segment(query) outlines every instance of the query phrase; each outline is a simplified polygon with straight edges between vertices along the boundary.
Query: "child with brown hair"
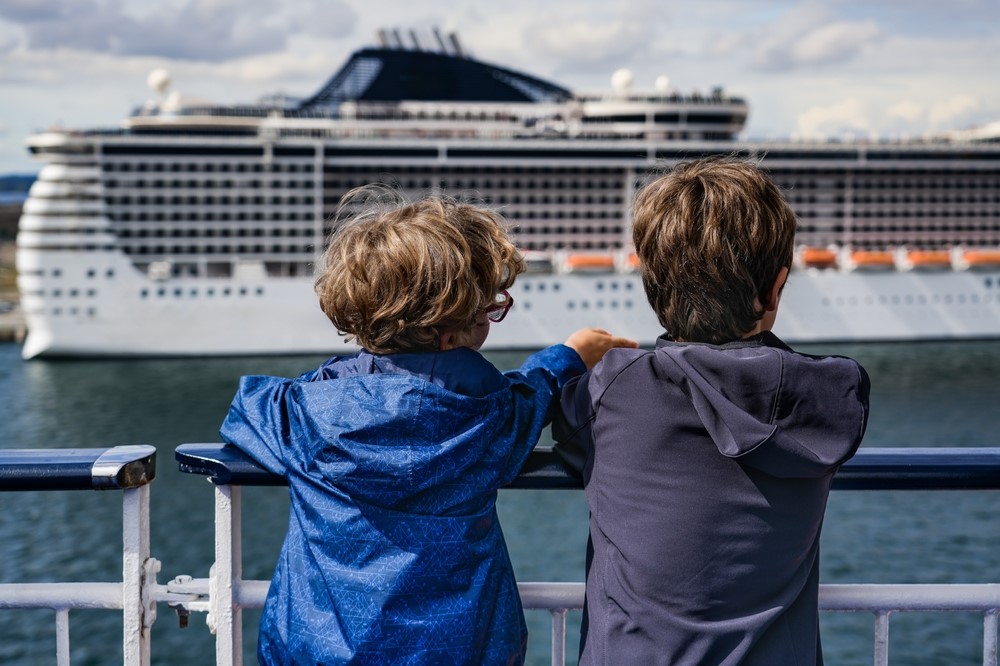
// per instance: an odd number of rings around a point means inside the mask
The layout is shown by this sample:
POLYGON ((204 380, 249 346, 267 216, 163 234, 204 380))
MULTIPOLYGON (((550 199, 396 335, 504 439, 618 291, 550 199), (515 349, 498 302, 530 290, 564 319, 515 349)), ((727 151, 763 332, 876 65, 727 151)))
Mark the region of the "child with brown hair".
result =
POLYGON ((562 456, 582 473, 591 517, 580 664, 814 665, 822 663, 818 616, 819 539, 827 498, 835 471, 857 451, 867 424, 869 379, 861 366, 849 358, 797 354, 770 332, 792 261, 795 217, 771 179, 755 165, 731 158, 712 158, 680 165, 642 188, 634 200, 633 238, 646 295, 665 331, 653 350, 611 350, 593 370, 567 383, 553 429, 562 456))
POLYGON ((289 482, 291 505, 288 530, 271 583, 261 622, 257 655, 262 664, 408 663, 413 664, 506 664, 523 662, 527 633, 516 584, 495 508, 497 490, 515 478, 550 417, 550 409, 565 381, 593 366, 610 347, 636 344, 593 328, 576 332, 566 342, 535 353, 517 370, 502 374, 478 352, 492 324, 502 322, 513 302, 507 291, 525 266, 500 217, 482 208, 434 196, 408 205, 393 191, 371 188, 349 194, 341 207, 361 210, 334 232, 316 286, 321 306, 338 330, 361 345, 359 354, 335 357, 300 378, 244 377, 222 429, 222 437, 289 482))

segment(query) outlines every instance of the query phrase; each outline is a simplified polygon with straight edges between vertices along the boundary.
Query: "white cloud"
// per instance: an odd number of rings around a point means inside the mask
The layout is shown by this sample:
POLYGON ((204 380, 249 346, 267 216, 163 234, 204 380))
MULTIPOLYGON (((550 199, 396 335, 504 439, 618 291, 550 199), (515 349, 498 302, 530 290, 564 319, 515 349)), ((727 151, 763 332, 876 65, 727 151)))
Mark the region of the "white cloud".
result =
POLYGON ((970 114, 978 108, 979 104, 977 99, 968 95, 958 95, 938 102, 932 106, 928 115, 928 122, 934 129, 951 128, 959 127, 970 114))
POLYGON ((843 21, 820 26, 804 35, 790 45, 788 51, 791 57, 791 66, 799 66, 809 64, 824 64, 853 59, 862 54, 865 49, 880 37, 881 32, 875 21, 847 22, 843 21))
POLYGON ((800 139, 821 139, 827 137, 849 138, 854 137, 869 137, 873 132, 873 125, 863 102, 855 98, 849 98, 830 106, 824 107, 812 107, 799 115, 793 138, 800 139))
POLYGON ((915 122, 921 119, 925 113, 925 109, 921 104, 908 100, 902 100, 888 107, 886 111, 888 118, 893 119, 897 119, 908 122, 915 122))
POLYGON ((576 20, 570 22, 540 26, 531 30, 529 34, 529 42, 542 53, 562 58, 570 57, 581 58, 585 61, 604 61, 621 56, 642 43, 645 31, 642 25, 634 22, 625 23, 618 21, 598 23, 582 20, 576 20))
POLYGON ((83 52, 116 54, 126 56, 157 56, 191 60, 222 61, 259 54, 280 52, 288 46, 289 35, 295 33, 315 33, 321 29, 328 38, 347 34, 353 27, 355 19, 354 11, 340 0, 285 3, 278 0, 178 0, 142 6, 117 0, 79 0, 44 3, 44 11, 31 9, 22 1, 3 0, 0 4, 0 18, 19 26, 33 50, 71 49, 83 52))
POLYGON ((803 5, 796 5, 772 21, 747 32, 743 43, 752 50, 750 65, 765 71, 784 71, 852 61, 862 55, 882 38, 882 31, 875 19, 849 20, 838 18, 831 9, 817 2, 811 2, 803 5))

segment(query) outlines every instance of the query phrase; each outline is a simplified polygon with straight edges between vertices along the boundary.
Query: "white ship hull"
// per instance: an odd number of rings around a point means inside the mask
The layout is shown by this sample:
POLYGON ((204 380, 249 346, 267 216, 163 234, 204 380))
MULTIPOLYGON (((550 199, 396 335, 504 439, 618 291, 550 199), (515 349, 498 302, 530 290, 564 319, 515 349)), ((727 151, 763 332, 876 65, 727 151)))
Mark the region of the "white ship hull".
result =
POLYGON ((25 202, 18 232, 18 280, 28 331, 23 356, 329 354, 351 350, 322 313, 312 289, 313 265, 336 221, 342 195, 363 184, 385 181, 413 198, 438 192, 495 206, 511 221, 513 239, 547 271, 520 276, 513 290, 515 309, 486 341, 491 349, 531 349, 562 341, 579 327, 599 326, 649 345, 662 333, 631 264, 631 197, 654 172, 699 155, 741 154, 768 169, 797 215, 798 258, 784 294, 775 331, 791 343, 1000 338, 1000 148, 993 144, 936 142, 829 144, 736 142, 749 110, 745 101, 716 90, 710 96, 620 90, 605 96, 580 95, 530 76, 469 59, 463 54, 382 48, 359 50, 315 96, 297 105, 185 106, 171 97, 142 107, 119 130, 53 131, 32 136, 27 144, 45 165, 25 202), (399 85, 415 77, 428 83, 426 91, 399 85), (463 81, 453 89, 434 82, 463 81))
MULTIPOLYGON (((51 252, 18 254, 21 274, 52 270, 36 262, 54 262, 65 285, 79 285, 75 297, 61 292, 61 307, 53 307, 51 279, 45 317, 32 317, 36 305, 29 294, 24 301, 29 333, 23 348, 23 356, 195 356, 290 354, 330 354, 352 350, 320 310, 309 278, 214 279, 206 278, 152 280, 135 270, 126 256, 112 252, 97 255, 51 252)), ((775 332, 790 343, 901 340, 1000 338, 1000 272, 958 271, 930 272, 906 271, 871 272, 809 269, 793 271, 784 293, 775 332)), ((583 275, 527 274, 519 277, 512 290, 516 305, 507 320, 493 327, 486 349, 530 349, 560 342, 583 326, 599 326, 651 346, 662 331, 646 301, 638 274, 583 275)), ((22 290, 31 294, 31 277, 22 277, 22 290)))

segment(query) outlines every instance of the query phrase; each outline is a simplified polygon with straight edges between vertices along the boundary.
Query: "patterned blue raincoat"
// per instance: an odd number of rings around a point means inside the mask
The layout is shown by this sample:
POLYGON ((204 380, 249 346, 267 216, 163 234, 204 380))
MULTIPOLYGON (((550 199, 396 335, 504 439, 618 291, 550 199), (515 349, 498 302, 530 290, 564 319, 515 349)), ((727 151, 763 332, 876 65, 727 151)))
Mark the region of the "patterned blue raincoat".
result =
POLYGON ((263 664, 501 664, 522 663, 527 634, 515 579, 495 509, 497 489, 514 479, 550 417, 550 408, 564 382, 586 370, 576 351, 559 344, 531 356, 519 370, 502 374, 476 351, 464 348, 443 352, 338 357, 298 379, 244 376, 221 431, 224 440, 239 447, 269 470, 288 478, 291 502, 288 532, 277 563, 261 621, 257 656, 263 664))

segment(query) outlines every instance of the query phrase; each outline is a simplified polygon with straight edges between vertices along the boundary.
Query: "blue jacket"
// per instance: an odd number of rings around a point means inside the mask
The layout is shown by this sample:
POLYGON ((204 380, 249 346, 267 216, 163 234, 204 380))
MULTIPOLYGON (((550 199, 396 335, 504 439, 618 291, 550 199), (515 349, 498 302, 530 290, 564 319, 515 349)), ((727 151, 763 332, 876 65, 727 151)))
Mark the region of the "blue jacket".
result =
POLYGON ((296 380, 258 376, 244 377, 222 428, 222 437, 289 482, 291 502, 288 532, 275 569, 261 622, 257 654, 262 664, 505 664, 522 662, 527 634, 516 583, 495 509, 497 490, 515 478, 550 417, 550 409, 563 383, 586 370, 575 351, 558 344, 531 356, 519 370, 502 374, 477 352, 465 348, 444 352, 338 357, 296 380))
POLYGON ((564 457, 582 471, 591 518, 581 664, 813 666, 822 662, 817 611, 820 533, 831 481, 839 466, 854 454, 862 439, 868 417, 869 377, 853 359, 797 354, 768 332, 753 338, 720 346, 659 341, 655 350, 612 349, 592 371, 567 384, 553 429, 564 457))

